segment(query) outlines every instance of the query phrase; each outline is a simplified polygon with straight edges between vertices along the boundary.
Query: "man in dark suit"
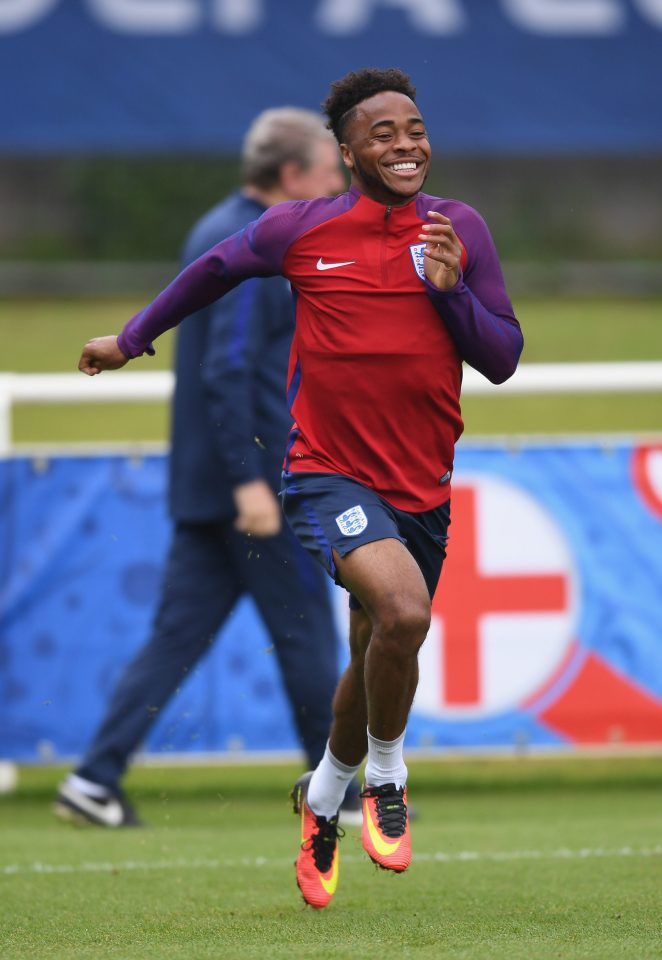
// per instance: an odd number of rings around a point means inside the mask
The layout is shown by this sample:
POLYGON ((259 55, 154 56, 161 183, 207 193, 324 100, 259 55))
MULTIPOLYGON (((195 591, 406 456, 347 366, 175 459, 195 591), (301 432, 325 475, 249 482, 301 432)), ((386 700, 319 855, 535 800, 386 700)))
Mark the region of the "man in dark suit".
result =
MULTIPOLYGON (((54 810, 62 819, 84 821, 110 827, 137 825, 140 821, 119 787, 131 755, 143 740, 158 714, 207 650, 242 595, 251 595, 270 633, 298 733, 312 770, 324 753, 331 717, 331 702, 338 676, 338 644, 324 571, 307 555, 283 520, 277 497, 286 439, 292 423, 285 397, 287 367, 294 317, 289 284, 280 277, 247 282, 179 327, 170 465, 170 506, 174 530, 151 637, 122 673, 102 721, 80 765, 60 786, 54 810)), ((293 107, 261 113, 248 131, 242 151, 244 187, 211 210, 194 226, 184 247, 185 266, 222 239, 236 232, 276 203, 337 193, 344 187, 335 140, 317 115, 293 107)))

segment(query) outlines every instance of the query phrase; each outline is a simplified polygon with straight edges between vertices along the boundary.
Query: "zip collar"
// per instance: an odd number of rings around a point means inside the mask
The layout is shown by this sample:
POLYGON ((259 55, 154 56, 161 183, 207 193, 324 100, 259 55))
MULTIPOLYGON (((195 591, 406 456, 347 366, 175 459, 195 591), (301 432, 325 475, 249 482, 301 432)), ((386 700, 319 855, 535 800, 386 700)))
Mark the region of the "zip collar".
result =
POLYGON ((348 195, 355 201, 361 200, 365 203, 381 211, 382 215, 389 216, 396 211, 408 209, 410 205, 415 204, 417 199, 421 195, 420 192, 416 194, 405 204, 387 204, 374 200, 361 191, 355 185, 351 185, 348 191, 348 195), (392 213, 387 214, 388 210, 392 213))

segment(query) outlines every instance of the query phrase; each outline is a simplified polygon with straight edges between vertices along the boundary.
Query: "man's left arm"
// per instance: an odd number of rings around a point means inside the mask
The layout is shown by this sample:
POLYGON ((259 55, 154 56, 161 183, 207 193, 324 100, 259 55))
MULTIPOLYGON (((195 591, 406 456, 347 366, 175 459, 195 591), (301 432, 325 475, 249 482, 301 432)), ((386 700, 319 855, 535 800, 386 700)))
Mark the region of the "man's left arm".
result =
POLYGON ((462 359, 494 383, 502 383, 514 374, 523 346, 523 337, 506 290, 496 249, 486 224, 474 210, 465 206, 457 229, 461 231, 462 243, 456 231, 455 221, 437 211, 430 211, 430 223, 424 226, 421 238, 426 240, 425 259, 426 286, 428 294, 441 316, 462 359), (466 265, 462 268, 463 248, 467 251, 466 265))
POLYGON ((261 450, 255 405, 259 367, 270 362, 268 329, 274 306, 268 296, 278 281, 250 279, 212 306, 206 351, 201 372, 208 414, 217 455, 232 486, 237 515, 235 525, 239 531, 257 536, 271 536, 277 534, 281 525, 280 506, 264 475, 264 456, 261 450))

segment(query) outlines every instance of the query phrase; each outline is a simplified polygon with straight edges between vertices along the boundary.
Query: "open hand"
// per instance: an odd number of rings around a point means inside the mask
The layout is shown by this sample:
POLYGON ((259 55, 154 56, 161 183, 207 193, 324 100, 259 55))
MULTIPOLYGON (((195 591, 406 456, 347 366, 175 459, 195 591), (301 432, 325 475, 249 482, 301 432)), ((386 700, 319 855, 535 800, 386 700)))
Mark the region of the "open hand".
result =
POLYGON ((447 290, 455 286, 459 278, 462 247, 458 238, 454 231, 451 220, 442 214, 434 211, 428 211, 428 216, 434 222, 423 225, 419 239, 426 242, 424 253, 424 267, 426 276, 430 282, 440 290, 447 290))
POLYGON ((91 339, 84 345, 78 365, 78 369, 89 376, 93 376, 105 370, 112 370, 122 368, 129 360, 117 345, 117 336, 105 336, 91 339))

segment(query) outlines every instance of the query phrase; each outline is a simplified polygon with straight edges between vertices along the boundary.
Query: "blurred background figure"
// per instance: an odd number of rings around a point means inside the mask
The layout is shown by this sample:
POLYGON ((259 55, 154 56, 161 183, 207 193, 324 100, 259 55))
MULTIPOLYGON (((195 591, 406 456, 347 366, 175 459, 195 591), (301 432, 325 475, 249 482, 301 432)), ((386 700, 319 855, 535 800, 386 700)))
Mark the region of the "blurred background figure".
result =
MULTIPOLYGON (((151 637, 124 670, 99 727, 77 769, 61 784, 54 809, 60 818, 114 827, 139 825, 139 819, 119 786, 130 758, 166 704, 205 653, 243 595, 250 594, 270 634, 298 733, 310 767, 316 766, 324 751, 338 669, 338 642, 325 575, 303 551, 283 521, 277 494, 286 439, 292 422, 285 399, 286 373, 294 320, 289 284, 280 277, 247 282, 221 301, 193 316, 180 328, 176 350, 176 387, 172 416, 169 501, 174 530, 151 637)), ((242 149, 243 187, 208 212, 194 226, 185 243, 183 265, 187 265, 219 241, 239 230, 276 203, 338 193, 344 185, 336 144, 318 114, 286 106, 261 112, 249 129, 242 149)), ((360 807, 356 789, 348 799, 348 809, 360 807)))

